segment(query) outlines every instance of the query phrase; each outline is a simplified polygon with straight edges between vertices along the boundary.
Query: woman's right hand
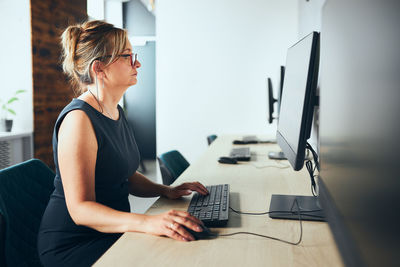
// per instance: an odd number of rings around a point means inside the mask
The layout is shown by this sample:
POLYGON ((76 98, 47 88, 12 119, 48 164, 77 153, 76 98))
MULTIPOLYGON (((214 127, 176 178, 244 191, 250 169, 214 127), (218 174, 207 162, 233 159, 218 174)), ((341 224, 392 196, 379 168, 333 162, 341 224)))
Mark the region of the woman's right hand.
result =
POLYGON ((203 224, 199 219, 191 215, 187 212, 183 211, 170 210, 170 211, 157 215, 148 215, 146 219, 146 223, 145 232, 148 233, 159 236, 166 236, 176 240, 183 241, 192 241, 196 239, 184 228, 189 228, 197 232, 201 232, 203 224))

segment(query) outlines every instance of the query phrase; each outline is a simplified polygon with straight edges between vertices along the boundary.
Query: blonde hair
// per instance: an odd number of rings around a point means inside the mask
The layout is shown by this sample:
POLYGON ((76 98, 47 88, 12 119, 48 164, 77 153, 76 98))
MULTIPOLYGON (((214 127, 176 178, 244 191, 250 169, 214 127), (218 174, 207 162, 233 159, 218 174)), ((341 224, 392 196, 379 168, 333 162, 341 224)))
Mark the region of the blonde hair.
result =
POLYGON ((126 47, 127 37, 127 32, 123 29, 117 28, 113 25, 100 20, 94 20, 67 27, 62 34, 61 39, 61 43, 63 51, 62 56, 62 63, 63 71, 68 75, 73 86, 77 93, 81 93, 85 91, 85 86, 93 83, 93 79, 90 74, 90 68, 93 61, 98 60, 102 61, 106 66, 114 62, 126 47))

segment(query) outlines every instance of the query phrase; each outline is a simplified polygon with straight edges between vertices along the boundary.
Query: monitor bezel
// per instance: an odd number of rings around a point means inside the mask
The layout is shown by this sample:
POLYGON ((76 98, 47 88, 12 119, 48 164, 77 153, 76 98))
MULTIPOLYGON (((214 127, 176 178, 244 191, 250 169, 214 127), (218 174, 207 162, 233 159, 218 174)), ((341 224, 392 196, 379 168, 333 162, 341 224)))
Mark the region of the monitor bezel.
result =
POLYGON ((269 124, 273 124, 272 123, 275 118, 273 117, 274 109, 274 104, 277 100, 274 98, 273 93, 273 87, 271 78, 268 78, 267 81, 268 87, 267 85, 268 95, 268 105, 269 109, 268 116, 268 120, 269 124))
MULTIPOLYGON (((277 137, 277 142, 295 171, 301 170, 304 164, 305 152, 307 140, 309 139, 311 133, 312 119, 314 111, 318 76, 319 60, 319 32, 312 32, 297 42, 287 50, 288 51, 303 41, 308 38, 312 38, 312 41, 310 57, 304 101, 301 123, 297 151, 294 151, 293 149, 286 140, 284 136, 279 130, 280 119, 278 122, 277 137)), ((286 63, 286 71, 288 67, 288 60, 286 63)), ((285 79, 287 79, 287 73, 285 73, 285 79)), ((282 91, 288 91, 286 89, 282 91)), ((281 100, 285 102, 285 99, 281 100)))
POLYGON ((277 116, 279 120, 280 110, 281 103, 282 97, 284 81, 285 71, 285 66, 281 66, 280 69, 280 79, 278 95, 278 105, 277 110, 278 116, 277 116))

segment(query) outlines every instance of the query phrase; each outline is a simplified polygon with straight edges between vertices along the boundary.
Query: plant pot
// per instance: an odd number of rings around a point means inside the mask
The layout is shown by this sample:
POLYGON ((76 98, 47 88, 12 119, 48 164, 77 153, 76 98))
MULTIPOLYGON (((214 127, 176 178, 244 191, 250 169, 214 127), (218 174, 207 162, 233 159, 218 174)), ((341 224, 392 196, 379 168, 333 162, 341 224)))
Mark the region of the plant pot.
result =
POLYGON ((5 128, 6 132, 11 132, 13 123, 13 120, 6 119, 5 122, 5 128))

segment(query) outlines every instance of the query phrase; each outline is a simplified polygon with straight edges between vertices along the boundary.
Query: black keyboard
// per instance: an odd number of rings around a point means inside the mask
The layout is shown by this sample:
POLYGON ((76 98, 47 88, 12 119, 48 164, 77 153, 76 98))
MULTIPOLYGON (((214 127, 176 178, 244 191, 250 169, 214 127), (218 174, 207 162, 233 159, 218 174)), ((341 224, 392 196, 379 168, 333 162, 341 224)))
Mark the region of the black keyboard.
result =
POLYGON ((188 212, 192 215, 198 218, 203 222, 205 226, 222 226, 226 225, 228 221, 229 207, 229 195, 230 189, 229 184, 221 184, 217 185, 207 186, 209 194, 205 196, 195 193, 191 200, 188 208, 188 212))

